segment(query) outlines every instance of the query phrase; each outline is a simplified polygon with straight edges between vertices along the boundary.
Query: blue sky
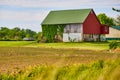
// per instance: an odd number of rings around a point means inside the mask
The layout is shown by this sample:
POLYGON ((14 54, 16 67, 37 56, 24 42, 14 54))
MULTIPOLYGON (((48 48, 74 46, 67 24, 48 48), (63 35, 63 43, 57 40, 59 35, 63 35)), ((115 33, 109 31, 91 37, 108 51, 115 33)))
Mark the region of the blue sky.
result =
POLYGON ((120 13, 113 11, 112 12, 112 7, 119 9, 120 9, 120 0, 0 0, 0 27, 7 27, 12 28, 16 27, 25 28, 25 29, 28 28, 38 32, 41 31, 41 27, 40 25, 43 20, 51 10, 56 10, 73 9, 80 9, 89 8, 93 8, 96 14, 103 13, 105 13, 107 16, 116 18, 120 13))

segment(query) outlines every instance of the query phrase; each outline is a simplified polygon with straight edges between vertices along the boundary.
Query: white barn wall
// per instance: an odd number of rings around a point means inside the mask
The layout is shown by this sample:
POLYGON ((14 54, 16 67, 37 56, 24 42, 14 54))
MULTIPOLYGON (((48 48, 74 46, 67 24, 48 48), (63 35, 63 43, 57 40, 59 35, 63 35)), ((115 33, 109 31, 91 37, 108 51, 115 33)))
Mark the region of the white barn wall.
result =
POLYGON ((68 33, 70 34, 64 33, 63 36, 63 42, 70 42, 69 37, 72 41, 77 42, 82 41, 82 37, 81 33, 68 33))
POLYGON ((70 28, 71 30, 68 29, 68 25, 67 24, 64 30, 63 37, 63 42, 70 42, 71 41, 78 42, 84 40, 82 39, 83 37, 83 28, 82 24, 71 24, 69 25, 73 27, 70 28), (74 32, 74 28, 78 29, 77 30, 77 31, 74 32), (66 31, 69 30, 69 32, 66 31))

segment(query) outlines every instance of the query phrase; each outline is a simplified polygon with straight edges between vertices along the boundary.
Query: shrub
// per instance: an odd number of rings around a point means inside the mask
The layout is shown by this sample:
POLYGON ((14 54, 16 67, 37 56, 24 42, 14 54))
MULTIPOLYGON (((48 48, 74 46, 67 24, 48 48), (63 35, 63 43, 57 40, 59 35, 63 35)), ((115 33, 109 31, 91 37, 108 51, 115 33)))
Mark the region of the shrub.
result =
POLYGON ((109 45, 109 49, 115 49, 119 47, 119 43, 115 42, 111 42, 109 45))
POLYGON ((41 40, 37 39, 36 42, 39 43, 40 41, 41 40))

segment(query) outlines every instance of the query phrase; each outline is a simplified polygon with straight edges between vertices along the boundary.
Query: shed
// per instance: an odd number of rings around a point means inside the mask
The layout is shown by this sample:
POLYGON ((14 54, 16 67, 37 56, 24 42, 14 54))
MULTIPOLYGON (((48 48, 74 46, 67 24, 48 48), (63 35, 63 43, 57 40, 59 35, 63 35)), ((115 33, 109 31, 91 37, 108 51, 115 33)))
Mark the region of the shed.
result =
POLYGON ((109 34, 106 34, 106 40, 120 40, 120 26, 113 26, 109 28, 109 34))

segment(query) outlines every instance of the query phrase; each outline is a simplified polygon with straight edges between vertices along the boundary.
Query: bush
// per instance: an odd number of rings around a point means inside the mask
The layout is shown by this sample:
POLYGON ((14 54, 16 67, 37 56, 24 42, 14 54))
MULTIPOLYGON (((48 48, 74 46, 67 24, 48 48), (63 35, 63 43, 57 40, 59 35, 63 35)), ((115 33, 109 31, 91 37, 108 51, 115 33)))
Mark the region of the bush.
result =
POLYGON ((38 39, 36 39, 36 42, 39 43, 41 41, 38 39))
POLYGON ((119 43, 115 42, 111 42, 109 45, 109 49, 115 49, 119 47, 119 43))

